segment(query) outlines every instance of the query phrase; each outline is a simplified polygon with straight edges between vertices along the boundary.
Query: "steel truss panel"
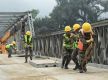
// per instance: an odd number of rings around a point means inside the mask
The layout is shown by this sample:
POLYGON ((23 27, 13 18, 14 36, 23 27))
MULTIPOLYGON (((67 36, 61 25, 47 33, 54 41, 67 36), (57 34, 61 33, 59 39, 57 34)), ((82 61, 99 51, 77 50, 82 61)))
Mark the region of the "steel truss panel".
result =
POLYGON ((0 12, 0 15, 26 15, 28 13, 26 12, 0 12))
MULTIPOLYGON (((0 36, 3 34, 9 29, 16 25, 18 22, 24 20, 21 18, 25 18, 26 15, 28 15, 28 12, 0 12, 0 33, 1 35, 0 36)), ((27 17, 26 16, 26 18, 27 18, 27 17)))

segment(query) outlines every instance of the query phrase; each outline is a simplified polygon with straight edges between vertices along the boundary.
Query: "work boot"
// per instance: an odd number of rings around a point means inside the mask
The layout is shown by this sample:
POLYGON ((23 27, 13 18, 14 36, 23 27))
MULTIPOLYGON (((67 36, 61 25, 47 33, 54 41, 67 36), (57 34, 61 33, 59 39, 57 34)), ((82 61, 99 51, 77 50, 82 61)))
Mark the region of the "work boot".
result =
POLYGON ((79 69, 79 73, 83 73, 83 70, 80 64, 79 69))
POLYGON ((61 67, 62 68, 64 68, 64 64, 62 62, 61 67))
POLYGON ((61 68, 65 67, 63 66, 62 64, 61 68))
POLYGON ((27 63, 28 62, 26 58, 25 63, 27 63))
POLYGON ((62 61, 61 68, 65 68, 64 67, 65 60, 63 59, 62 61))
POLYGON ((64 69, 69 69, 68 66, 69 62, 68 61, 65 65, 64 69))
POLYGON ((69 69, 68 66, 68 65, 70 62, 71 61, 67 61, 65 65, 65 68, 63 69, 69 69))
POLYGON ((30 53, 30 60, 32 60, 32 55, 30 53))
POLYGON ((83 65, 83 69, 86 73, 87 72, 86 63, 83 65))
POLYGON ((75 70, 79 69, 79 67, 78 66, 74 66, 76 67, 72 69, 75 70))
POLYGON ((31 56, 30 59, 31 60, 32 60, 31 56))
POLYGON ((23 62, 26 63, 27 63, 27 61, 23 62))
POLYGON ((8 58, 11 58, 12 57, 9 53, 8 56, 8 58))
POLYGON ((66 65, 64 69, 69 69, 66 65))
POLYGON ((83 73, 83 70, 81 69, 80 68, 79 73, 83 73))
POLYGON ((85 67, 82 69, 86 72, 87 72, 87 68, 85 67))

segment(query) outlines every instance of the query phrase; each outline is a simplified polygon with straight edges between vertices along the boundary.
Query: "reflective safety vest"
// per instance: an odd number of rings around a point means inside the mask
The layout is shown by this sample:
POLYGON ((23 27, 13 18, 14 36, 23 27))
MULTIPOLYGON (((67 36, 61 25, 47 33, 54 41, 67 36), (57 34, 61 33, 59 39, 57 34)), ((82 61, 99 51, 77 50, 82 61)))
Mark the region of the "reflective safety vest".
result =
POLYGON ((12 45, 13 44, 9 44, 4 47, 7 49, 9 49, 12 45))
POLYGON ((27 40, 27 35, 24 35, 24 41, 25 41, 24 48, 26 48, 27 47, 27 44, 31 47, 33 47, 33 45, 32 45, 32 36, 29 37, 29 39, 27 40), (28 42, 27 41, 28 41, 28 42))
POLYGON ((9 49, 10 47, 9 43, 7 46, 6 44, 6 49, 9 49))
POLYGON ((30 42, 27 42, 27 35, 25 35, 24 38, 25 42, 30 44, 32 39, 32 36, 30 36, 28 41, 30 42))
POLYGON ((78 44, 79 34, 77 33, 75 34, 74 32, 73 41, 74 39, 73 46, 74 50, 76 48, 78 48, 78 44))
POLYGON ((69 38, 65 33, 63 36, 64 38, 63 43, 63 47, 67 48, 68 49, 72 49, 72 44, 70 38, 72 37, 71 34, 69 38))
POLYGON ((76 41, 77 42, 73 42, 73 48, 78 48, 78 42, 76 41))

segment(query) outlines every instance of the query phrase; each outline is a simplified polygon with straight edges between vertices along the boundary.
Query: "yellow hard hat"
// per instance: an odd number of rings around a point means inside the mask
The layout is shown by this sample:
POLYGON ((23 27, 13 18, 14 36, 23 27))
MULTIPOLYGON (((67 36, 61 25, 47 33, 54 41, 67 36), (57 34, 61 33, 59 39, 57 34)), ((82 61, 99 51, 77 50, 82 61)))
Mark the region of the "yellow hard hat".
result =
POLYGON ((32 32, 28 31, 27 30, 26 35, 31 35, 31 33, 32 32))
POLYGON ((71 27, 70 26, 66 26, 64 31, 66 32, 71 31, 71 27))
POLYGON ((14 45, 12 44, 8 44, 12 46, 14 45))
POLYGON ((16 42, 14 41, 11 43, 16 45, 16 42))
POLYGON ((80 28, 80 25, 78 24, 74 24, 73 27, 74 32, 75 31, 80 28))
POLYGON ((91 24, 86 22, 82 25, 82 28, 85 33, 86 32, 91 32, 91 24))

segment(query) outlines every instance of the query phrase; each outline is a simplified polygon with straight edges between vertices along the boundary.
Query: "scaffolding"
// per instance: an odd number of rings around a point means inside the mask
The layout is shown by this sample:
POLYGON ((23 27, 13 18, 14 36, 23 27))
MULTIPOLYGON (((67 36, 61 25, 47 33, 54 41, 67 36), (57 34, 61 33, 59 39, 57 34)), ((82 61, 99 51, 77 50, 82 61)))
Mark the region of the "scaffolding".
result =
MULTIPOLYGON (((32 32, 32 36, 35 36, 34 31, 33 22, 32 15, 30 11, 26 12, 0 12, 0 35, 1 49, 3 53, 5 49, 5 44, 10 37, 13 37, 13 40, 17 40, 15 39, 18 38, 20 40, 20 37, 23 36, 24 36, 25 31, 30 30, 32 32), (15 36, 16 34, 17 36, 16 38, 15 36)), ((18 41, 20 42, 22 41, 18 41)))

